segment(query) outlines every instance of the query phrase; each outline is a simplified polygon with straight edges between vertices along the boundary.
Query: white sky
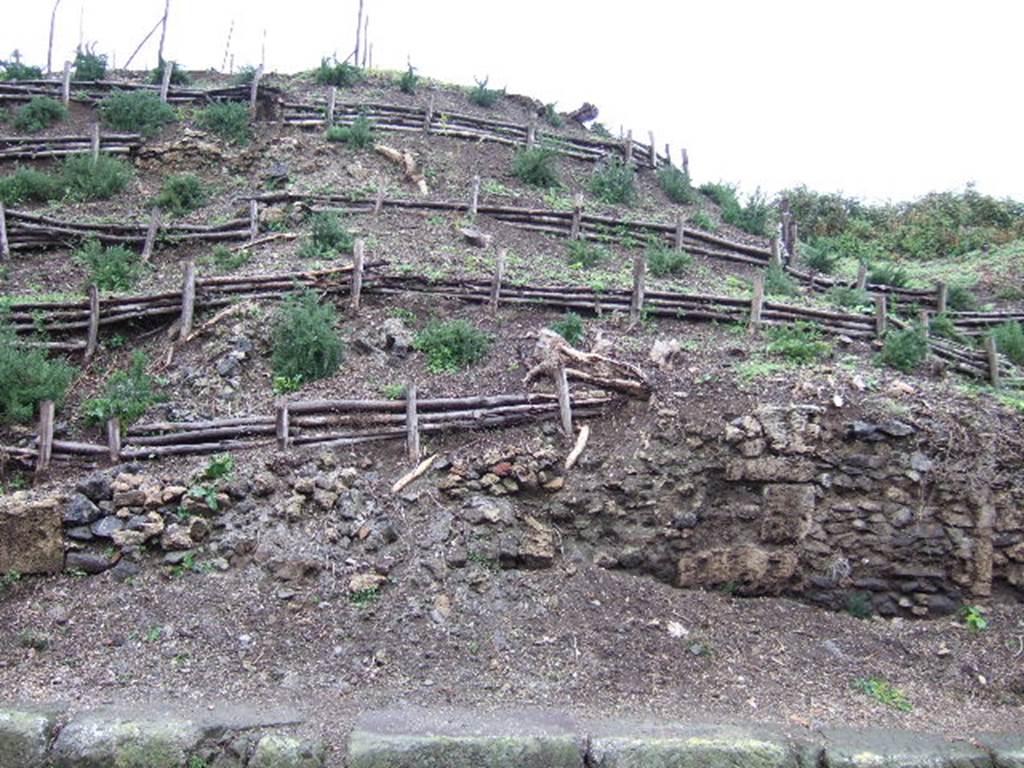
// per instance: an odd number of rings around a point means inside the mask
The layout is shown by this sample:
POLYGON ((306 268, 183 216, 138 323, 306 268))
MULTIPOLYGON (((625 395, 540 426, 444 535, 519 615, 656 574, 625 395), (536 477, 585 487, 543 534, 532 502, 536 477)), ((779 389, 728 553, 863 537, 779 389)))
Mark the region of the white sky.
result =
MULTIPOLYGON (((573 109, 586 99, 600 106, 601 120, 616 133, 622 123, 642 141, 652 129, 659 145, 687 146, 695 181, 723 179, 772 192, 795 183, 875 199, 905 199, 975 181, 981 192, 1024 199, 1024 108, 1020 38, 1024 25, 1024 3, 1019 0, 858 0, 702 0, 698 2, 513 0, 365 0, 376 67, 403 68, 408 56, 421 74, 467 85, 488 74, 492 83, 573 109)), ((259 62, 264 29, 268 70, 292 71, 314 67, 322 54, 348 53, 353 45, 357 0, 172 0, 165 55, 195 69, 221 66, 229 24, 235 21, 232 45, 236 65, 259 62)), ((122 64, 162 13, 163 0, 61 0, 53 67, 72 53, 82 34, 122 64)), ((29 63, 44 63, 52 0, 0 0, 0 57, 18 47, 29 63)), ((158 32, 138 56, 132 67, 154 65, 158 32)))

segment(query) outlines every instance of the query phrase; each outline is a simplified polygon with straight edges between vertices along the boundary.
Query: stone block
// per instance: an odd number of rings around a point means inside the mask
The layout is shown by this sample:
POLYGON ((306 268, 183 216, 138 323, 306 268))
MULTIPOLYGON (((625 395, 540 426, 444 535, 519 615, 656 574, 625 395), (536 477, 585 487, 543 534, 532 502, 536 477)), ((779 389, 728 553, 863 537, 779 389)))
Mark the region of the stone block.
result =
POLYGON ((27 494, 16 493, 0 509, 0 573, 16 572, 26 574, 60 573, 63 567, 62 511, 59 501, 54 498, 31 500, 27 494))

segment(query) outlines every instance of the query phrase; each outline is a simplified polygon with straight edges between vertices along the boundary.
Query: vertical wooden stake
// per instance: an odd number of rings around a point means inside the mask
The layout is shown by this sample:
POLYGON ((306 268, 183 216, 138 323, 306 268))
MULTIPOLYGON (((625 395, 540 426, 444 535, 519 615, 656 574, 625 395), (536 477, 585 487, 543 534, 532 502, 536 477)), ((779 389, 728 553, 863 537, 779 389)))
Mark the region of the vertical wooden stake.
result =
POLYGON ((161 222, 162 215, 159 208, 154 208, 151 217, 148 228, 141 258, 143 263, 147 263, 151 260, 155 246, 155 242, 161 222))
POLYGON ((623 150, 624 164, 630 164, 633 159, 633 136, 631 128, 627 133, 627 134, 623 142, 623 150))
POLYGON ((573 436, 571 402, 565 366, 560 363, 554 373, 555 383, 557 392, 562 430, 565 435, 571 440, 573 436))
POLYGON ((782 263, 780 239, 778 234, 772 236, 770 246, 771 251, 770 264, 782 267, 781 266, 782 263))
POLYGON ((257 114, 258 102, 258 95, 259 83, 263 75, 264 69, 262 63, 257 69, 253 77, 250 93, 250 110, 251 116, 255 119, 257 114))
POLYGON ((365 253, 365 241, 358 238, 355 242, 353 252, 353 266, 351 286, 351 307, 354 312, 358 312, 360 307, 365 253))
POLYGON ((861 262, 858 268, 858 272, 856 280, 856 289, 860 291, 866 290, 867 282, 867 266, 866 262, 861 262))
POLYGON ((490 302, 490 307, 492 312, 496 312, 499 306, 501 287, 507 259, 507 248, 501 248, 498 252, 496 261, 494 277, 491 289, 490 302))
POLYGON ((929 312, 925 309, 920 309, 918 316, 919 324, 923 334, 926 339, 929 337, 930 327, 930 323, 929 312))
POLYGON ((420 460, 420 440, 417 407, 417 396, 416 385, 413 381, 406 384, 406 417, 407 439, 407 451, 410 462, 414 465, 418 464, 420 460))
POLYGON ((526 148, 531 149, 535 146, 536 140, 536 117, 532 115, 527 126, 527 135, 526 148))
POLYGON ((337 94, 337 86, 330 86, 328 93, 326 120, 326 128, 330 128, 334 125, 337 94))
POLYGON ((887 326, 887 302, 885 294, 877 294, 875 297, 875 323, 876 337, 881 338, 885 335, 887 326))
POLYGON ((196 286, 196 274, 195 261, 189 260, 184 267, 184 276, 182 296, 182 309, 179 339, 184 341, 192 331, 196 286))
POLYGON ((985 350, 987 358, 989 371, 989 378, 991 385, 995 388, 1000 387, 1000 377, 998 353, 996 340, 994 335, 990 334, 985 337, 985 350))
POLYGON ((667 142, 665 145, 665 157, 666 165, 671 166, 673 165, 672 157, 670 147, 670 146, 667 142))
POLYGON ((113 416, 107 422, 106 427, 109 456, 111 463, 116 463, 120 460, 121 444, 121 433, 119 417, 113 416))
POLYGON ((944 314, 947 312, 948 304, 948 283, 940 281, 936 283, 936 298, 937 314, 944 314))
POLYGON ((681 159, 682 169, 685 174, 689 175, 688 154, 686 148, 681 149, 681 159))
POLYGON ((657 156, 655 139, 653 131, 649 131, 650 160, 650 167, 654 170, 657 166, 657 156))
POLYGON ((472 180, 472 184, 469 211, 469 215, 471 219, 475 219, 477 215, 481 180, 479 175, 475 175, 472 180))
POLYGON ((259 212, 258 201, 253 198, 250 202, 250 243, 254 242, 257 238, 259 231, 259 212))
POLYGON ((98 288, 96 284, 91 284, 88 288, 89 311, 90 315, 87 336, 87 344, 85 352, 85 360, 90 360, 95 354, 98 343, 99 319, 100 309, 98 288))
POLYGON ((572 215, 570 235, 570 240, 577 240, 581 238, 582 215, 584 204, 584 198, 582 193, 576 193, 574 200, 574 207, 572 215))
POLYGON ((161 81, 160 96, 161 102, 166 103, 168 99, 169 88, 175 64, 170 61, 165 61, 162 82, 161 81))
POLYGON ((6 211, 3 203, 0 201, 0 261, 10 261, 11 255, 6 223, 6 211))
POLYGON ((382 212, 384 199, 384 180, 383 175, 378 175, 377 184, 377 188, 373 211, 374 215, 378 215, 382 212))
POLYGON ((39 416, 36 472, 45 471, 49 466, 52 454, 52 448, 54 433, 54 425, 55 405, 53 400, 44 400, 39 403, 39 416))
POLYGON ((685 221, 684 216, 680 215, 676 217, 676 222, 674 238, 674 245, 676 250, 683 250, 685 233, 685 221))
POLYGON ((762 321, 762 312, 764 300, 764 276, 759 274, 754 277, 753 286, 753 291, 751 303, 751 312, 749 322, 748 331, 752 333, 759 329, 762 321))
POLYGON ((633 272, 633 287, 631 296, 630 315, 631 323, 636 323, 640 318, 643 310, 645 286, 646 259, 643 251, 639 251, 634 255, 633 272))
POLYGON ((290 445, 290 438, 289 434, 290 424, 289 406, 287 398, 279 398, 276 403, 275 432, 279 450, 287 450, 290 445))
POLYGON ((69 61, 65 61, 63 72, 61 98, 63 103, 66 107, 69 103, 70 99, 71 68, 73 64, 69 61))
POLYGON ((434 111, 434 94, 430 93, 428 100, 428 104, 425 115, 423 129, 425 132, 429 133, 431 129, 434 111))
POLYGON ((91 132, 90 136, 91 142, 91 147, 90 147, 92 163, 95 166, 98 162, 100 147, 100 128, 99 123, 94 123, 91 127, 91 132))

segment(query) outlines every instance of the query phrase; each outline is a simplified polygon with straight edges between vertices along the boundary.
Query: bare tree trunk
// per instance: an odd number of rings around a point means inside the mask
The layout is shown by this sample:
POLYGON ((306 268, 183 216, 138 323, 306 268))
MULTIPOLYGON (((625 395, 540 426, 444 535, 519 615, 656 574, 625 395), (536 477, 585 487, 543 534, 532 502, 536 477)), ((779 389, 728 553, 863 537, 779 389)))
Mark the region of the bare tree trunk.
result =
POLYGON ((57 11, 60 4, 61 0, 55 0, 51 16, 51 21, 50 26, 47 59, 47 73, 48 75, 52 73, 52 52, 55 27, 55 23, 57 11))
POLYGON ((222 63, 221 72, 225 71, 227 66, 234 26, 234 19, 232 19, 229 27, 224 56, 222 63))
POLYGON ((364 22, 363 29, 363 34, 362 38, 363 42, 363 47, 361 67, 365 70, 367 66, 368 44, 369 39, 368 37, 369 15, 367 15, 364 22))
POLYGON ((166 33, 169 10, 170 0, 165 0, 165 9, 161 24, 162 24, 162 28, 158 52, 158 65, 164 63, 163 55, 166 33))
POLYGON ((365 0, 359 0, 355 47, 353 53, 353 64, 358 67, 360 61, 359 57, 360 49, 364 1, 365 0))

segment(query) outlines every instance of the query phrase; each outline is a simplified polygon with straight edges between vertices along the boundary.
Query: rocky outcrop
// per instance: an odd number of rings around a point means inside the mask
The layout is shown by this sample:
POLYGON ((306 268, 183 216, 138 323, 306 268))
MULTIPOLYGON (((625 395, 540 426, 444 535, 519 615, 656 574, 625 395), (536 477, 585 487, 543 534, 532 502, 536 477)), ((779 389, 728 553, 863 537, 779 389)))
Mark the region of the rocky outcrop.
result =
POLYGON ((21 574, 50 574, 60 572, 64 564, 64 553, 62 535, 62 519, 59 501, 53 498, 33 498, 26 492, 20 491, 0 500, 0 574, 16 573, 21 574))

